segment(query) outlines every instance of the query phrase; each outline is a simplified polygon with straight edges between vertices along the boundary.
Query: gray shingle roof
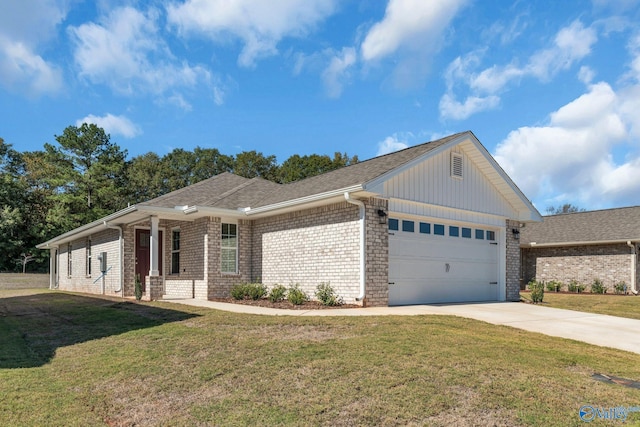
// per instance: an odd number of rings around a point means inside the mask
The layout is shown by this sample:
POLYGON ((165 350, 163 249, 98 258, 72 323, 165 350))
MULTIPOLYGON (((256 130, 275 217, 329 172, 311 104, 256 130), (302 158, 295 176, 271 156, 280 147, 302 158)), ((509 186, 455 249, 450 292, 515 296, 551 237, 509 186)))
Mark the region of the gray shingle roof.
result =
POLYGON ((189 186, 172 192, 140 204, 141 205, 173 208, 177 206, 203 206, 234 210, 238 208, 251 205, 268 193, 281 186, 280 185, 260 178, 249 179, 226 172, 189 186))
POLYGON ((616 240, 640 240, 640 206, 612 209, 545 216, 542 223, 530 223, 521 229, 520 241, 521 245, 527 245, 533 242, 537 244, 547 244, 571 242, 596 242, 616 240))
POLYGON ((267 181, 260 178, 248 179, 229 173, 224 173, 145 202, 139 205, 173 208, 177 206, 202 206, 234 210, 248 207, 255 208, 337 190, 365 183, 407 163, 422 155, 447 143, 463 134, 459 133, 435 141, 426 143, 364 161, 323 174, 287 184, 279 184, 267 181))

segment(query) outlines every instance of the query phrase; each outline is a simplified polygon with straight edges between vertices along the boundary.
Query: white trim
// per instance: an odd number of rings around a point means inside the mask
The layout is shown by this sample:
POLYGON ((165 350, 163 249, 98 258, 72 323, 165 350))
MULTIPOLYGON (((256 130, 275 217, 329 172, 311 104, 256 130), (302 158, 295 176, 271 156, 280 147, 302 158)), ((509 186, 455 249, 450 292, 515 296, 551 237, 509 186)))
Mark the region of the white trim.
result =
POLYGON ((621 239, 613 240, 591 241, 562 242, 542 243, 533 242, 520 244, 520 248, 539 248, 552 247, 573 246, 602 245, 621 244, 625 244, 629 241, 635 242, 640 240, 640 238, 636 238, 634 239, 621 239))

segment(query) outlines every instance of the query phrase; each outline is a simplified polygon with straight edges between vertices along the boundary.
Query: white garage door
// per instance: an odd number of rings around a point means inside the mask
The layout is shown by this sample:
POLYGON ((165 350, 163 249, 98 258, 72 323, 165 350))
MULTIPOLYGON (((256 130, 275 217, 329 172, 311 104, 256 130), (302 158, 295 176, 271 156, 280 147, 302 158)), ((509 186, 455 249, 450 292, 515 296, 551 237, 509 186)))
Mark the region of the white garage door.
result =
POLYGON ((389 305, 402 305, 459 302, 490 301, 498 300, 498 248, 495 230, 480 227, 475 228, 443 223, 400 220, 389 218, 389 305))

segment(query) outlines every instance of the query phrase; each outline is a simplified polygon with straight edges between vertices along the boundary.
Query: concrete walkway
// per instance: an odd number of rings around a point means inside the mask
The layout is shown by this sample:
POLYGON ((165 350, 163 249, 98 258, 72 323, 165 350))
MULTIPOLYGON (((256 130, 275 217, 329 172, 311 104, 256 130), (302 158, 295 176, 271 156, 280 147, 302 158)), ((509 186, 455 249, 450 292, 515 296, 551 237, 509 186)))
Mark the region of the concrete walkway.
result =
POLYGON ((590 344, 624 350, 640 354, 640 320, 545 307, 536 305, 508 302, 437 305, 427 305, 315 310, 298 310, 276 309, 237 304, 187 299, 169 299, 164 301, 239 313, 267 315, 298 316, 350 316, 413 315, 451 315, 478 320, 497 325, 503 325, 538 333, 585 342, 590 344))

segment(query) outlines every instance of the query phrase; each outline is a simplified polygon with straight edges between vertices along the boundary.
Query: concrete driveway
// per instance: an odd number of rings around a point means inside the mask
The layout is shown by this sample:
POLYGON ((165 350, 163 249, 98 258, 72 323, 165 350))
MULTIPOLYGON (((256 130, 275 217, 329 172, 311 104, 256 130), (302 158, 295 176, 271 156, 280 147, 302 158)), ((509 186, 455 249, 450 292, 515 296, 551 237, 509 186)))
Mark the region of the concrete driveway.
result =
POLYGON ((503 325, 538 333, 585 342, 590 344, 624 350, 640 354, 640 320, 545 307, 536 305, 512 302, 404 306, 317 310, 297 310, 275 309, 243 305, 188 299, 164 300, 165 301, 240 313, 268 315, 309 316, 369 316, 392 315, 450 315, 474 319, 497 325, 503 325))

